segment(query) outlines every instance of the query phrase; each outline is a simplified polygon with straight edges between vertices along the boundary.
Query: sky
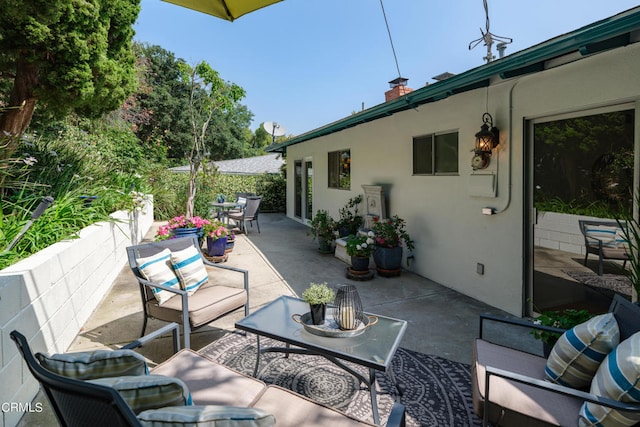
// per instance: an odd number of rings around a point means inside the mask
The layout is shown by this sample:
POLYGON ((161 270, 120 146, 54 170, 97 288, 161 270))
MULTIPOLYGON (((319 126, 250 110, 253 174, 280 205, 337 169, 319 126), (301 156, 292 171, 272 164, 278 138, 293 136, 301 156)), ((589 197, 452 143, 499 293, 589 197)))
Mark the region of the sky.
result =
MULTIPOLYGON (((141 13, 135 25, 135 40, 160 46, 191 64, 205 60, 226 80, 236 83, 245 89, 246 95, 242 102, 255 115, 250 129, 254 130, 264 121, 278 122, 291 135, 299 135, 384 102, 384 92, 389 89, 389 81, 399 77, 380 0, 287 0, 249 14, 230 22, 158 0, 141 0, 141 13)), ((445 72, 458 74, 484 64, 487 50, 482 43, 470 51, 469 44, 482 36, 480 30, 486 27, 483 0, 382 0, 401 76, 409 79, 407 86, 417 89, 434 82, 433 77, 445 72)), ((514 39, 504 54, 509 55, 639 5, 636 0, 488 0, 490 33, 514 39)))

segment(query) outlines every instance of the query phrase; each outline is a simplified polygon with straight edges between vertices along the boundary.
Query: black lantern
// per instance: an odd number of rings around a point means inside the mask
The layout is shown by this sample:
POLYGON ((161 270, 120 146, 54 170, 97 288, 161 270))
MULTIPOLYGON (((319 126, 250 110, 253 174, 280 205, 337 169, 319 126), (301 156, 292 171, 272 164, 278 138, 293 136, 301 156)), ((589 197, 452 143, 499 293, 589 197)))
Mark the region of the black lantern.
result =
POLYGON ((360 325, 363 313, 362 304, 357 289, 354 285, 344 285, 338 288, 334 302, 335 306, 334 315, 334 319, 341 330, 351 330, 355 329, 360 325))
POLYGON ((493 126, 493 121, 492 116, 488 113, 484 113, 482 117, 483 123, 479 132, 475 134, 476 142, 475 140, 474 156, 471 163, 474 170, 479 169, 483 169, 487 167, 493 150, 499 143, 499 130, 493 126))

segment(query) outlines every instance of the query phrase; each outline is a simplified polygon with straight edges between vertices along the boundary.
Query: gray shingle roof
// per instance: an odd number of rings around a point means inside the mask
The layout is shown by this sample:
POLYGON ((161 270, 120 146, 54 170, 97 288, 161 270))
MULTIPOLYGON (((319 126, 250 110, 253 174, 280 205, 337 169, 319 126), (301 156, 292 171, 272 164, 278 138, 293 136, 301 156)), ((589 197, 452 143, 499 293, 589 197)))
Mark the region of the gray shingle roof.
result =
MULTIPOLYGON (((284 163, 284 160, 280 154, 274 153, 253 157, 218 161, 214 161, 214 163, 220 173, 225 174, 250 175, 257 175, 265 173, 277 174, 284 163)), ((189 172, 189 165, 170 168, 172 172, 189 172)))

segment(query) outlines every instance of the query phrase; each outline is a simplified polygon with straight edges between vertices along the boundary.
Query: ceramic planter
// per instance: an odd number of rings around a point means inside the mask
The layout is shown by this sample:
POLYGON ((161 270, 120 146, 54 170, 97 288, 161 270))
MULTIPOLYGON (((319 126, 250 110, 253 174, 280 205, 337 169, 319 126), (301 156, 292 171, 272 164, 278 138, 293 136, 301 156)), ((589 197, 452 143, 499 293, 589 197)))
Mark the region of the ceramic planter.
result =
POLYGON ((215 240, 207 235, 207 256, 222 256, 225 254, 227 241, 227 237, 219 238, 215 240))

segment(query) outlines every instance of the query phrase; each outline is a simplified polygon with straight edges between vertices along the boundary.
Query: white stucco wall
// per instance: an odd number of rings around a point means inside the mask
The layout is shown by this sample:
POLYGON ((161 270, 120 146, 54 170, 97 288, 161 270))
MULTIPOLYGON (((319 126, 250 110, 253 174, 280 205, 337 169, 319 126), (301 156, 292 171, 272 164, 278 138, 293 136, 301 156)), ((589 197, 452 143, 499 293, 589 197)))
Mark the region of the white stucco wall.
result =
POLYGON ((0 425, 9 427, 16 425, 25 411, 38 409, 29 405, 39 389, 38 384, 28 370, 9 335, 14 330, 21 332, 37 350, 53 353, 65 352, 109 289, 127 261, 126 247, 141 240, 153 223, 153 204, 151 198, 144 212, 138 215, 137 227, 133 225, 133 216, 122 210, 111 215, 113 221, 94 224, 80 231, 78 239, 59 242, 11 266, 0 271, 0 385, 0 402, 3 406, 0 412, 0 425))
MULTIPOLYGON (((467 92, 322 137, 287 147, 288 171, 287 215, 294 218, 293 169, 295 160, 313 157, 313 210, 326 209, 335 217, 350 197, 363 193, 361 184, 384 185, 387 197, 389 215, 398 215, 407 221, 407 229, 416 243, 411 271, 516 315, 523 315, 525 294, 525 262, 524 233, 530 226, 524 224, 524 195, 525 121, 627 103, 637 110, 637 102, 640 97, 640 43, 577 60, 539 73, 506 80, 494 79, 489 87, 467 92), (459 131, 459 174, 455 176, 412 176, 412 137, 447 131, 459 131), (474 173, 470 167, 471 151, 484 111, 488 92, 488 110, 500 132, 500 144, 487 169, 474 173), (327 184, 327 152, 351 149, 351 191, 328 189, 327 184), (494 174, 497 180, 497 198, 469 196, 470 181, 475 175, 494 174), (490 217, 481 213, 483 207, 492 207, 498 212, 490 217), (484 276, 476 273, 476 263, 484 263, 484 276)), ((638 140, 640 115, 636 111, 636 146, 638 140)))

